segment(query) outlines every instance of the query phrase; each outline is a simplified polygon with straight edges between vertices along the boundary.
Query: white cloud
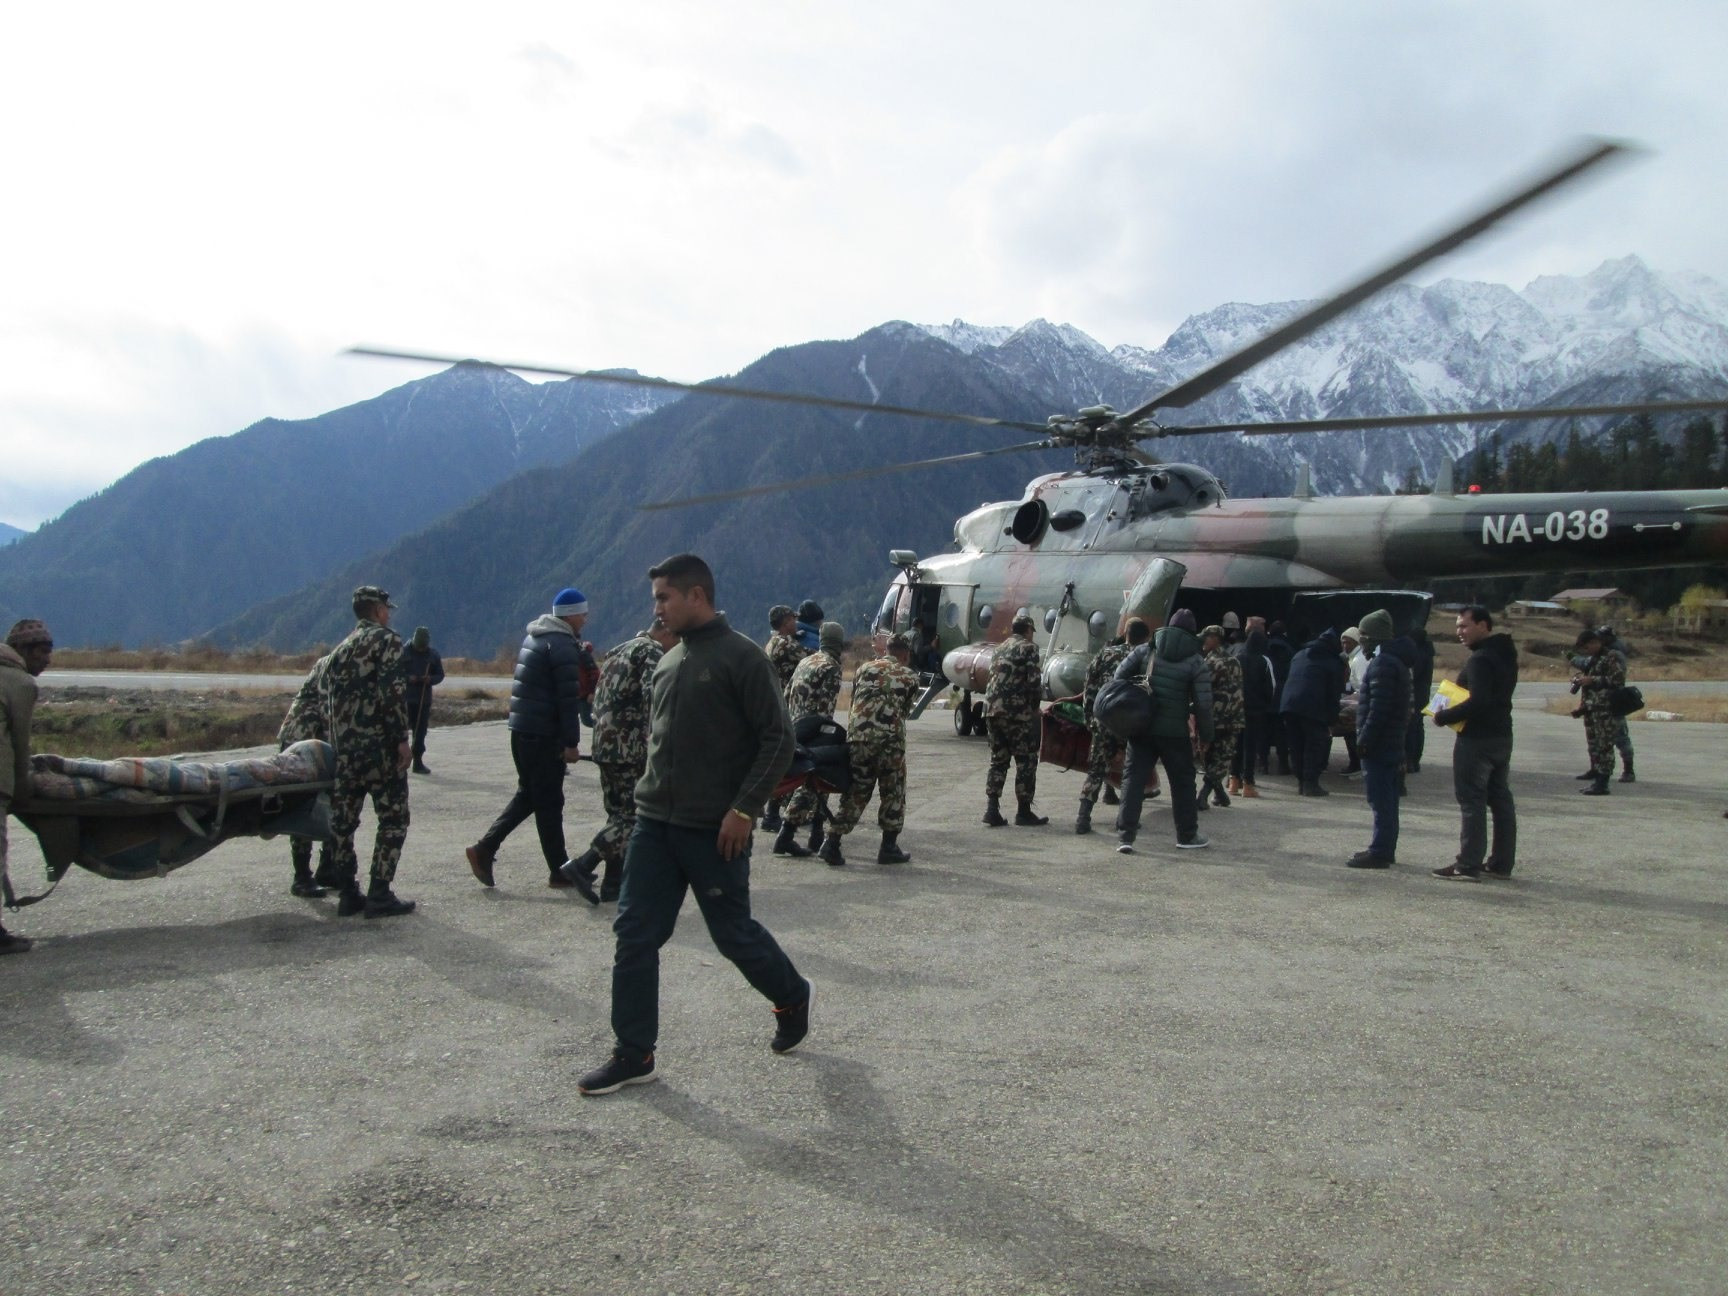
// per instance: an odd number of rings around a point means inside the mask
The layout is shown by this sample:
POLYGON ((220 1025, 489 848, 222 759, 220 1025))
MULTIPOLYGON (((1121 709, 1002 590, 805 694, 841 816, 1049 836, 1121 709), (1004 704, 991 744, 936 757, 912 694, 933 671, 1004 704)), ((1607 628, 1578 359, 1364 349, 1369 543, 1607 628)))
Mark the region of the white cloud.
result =
POLYGON ((684 0, 614 10, 516 0, 492 6, 309 3, 281 11, 169 3, 38 8, 13 17, 0 53, 0 132, 13 200, 0 210, 0 246, 8 249, 0 334, 33 358, 0 370, 10 497, 8 520, 32 525, 58 482, 110 481, 143 457, 271 415, 310 413, 401 382, 405 370, 335 358, 352 341, 590 366, 624 364, 687 379, 734 371, 777 344, 853 334, 885 319, 1068 320, 1108 342, 1155 344, 1187 314, 1227 301, 1313 297, 1412 241, 1587 130, 1639 137, 1656 153, 1609 181, 1547 203, 1434 273, 1520 283, 1541 272, 1577 273, 1623 253, 1728 279, 1728 248, 1716 233, 1727 117, 1715 75, 1728 9, 1699 0, 1460 3, 1070 3, 806 5, 780 0, 717 6, 684 0))

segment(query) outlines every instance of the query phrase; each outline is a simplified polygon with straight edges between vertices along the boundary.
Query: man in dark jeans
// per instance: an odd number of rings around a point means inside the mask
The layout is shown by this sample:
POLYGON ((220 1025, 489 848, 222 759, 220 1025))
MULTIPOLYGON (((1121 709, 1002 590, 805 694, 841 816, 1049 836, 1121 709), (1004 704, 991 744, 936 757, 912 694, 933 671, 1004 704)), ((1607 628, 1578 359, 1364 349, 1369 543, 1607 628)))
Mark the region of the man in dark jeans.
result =
POLYGON ((586 876, 567 877, 560 871, 567 858, 563 825, 564 783, 568 764, 578 760, 585 651, 578 634, 588 618, 588 602, 578 589, 566 588, 555 595, 552 613, 530 623, 516 662, 507 724, 518 782, 514 795, 480 840, 464 852, 472 873, 484 886, 494 887, 494 859, 505 838, 532 814, 553 888, 574 887, 590 904, 598 904, 598 894, 586 876))
POLYGON ((749 858, 755 819, 792 760, 794 743, 776 673, 760 647, 729 628, 725 615, 715 610, 713 574, 701 557, 681 553, 650 569, 656 616, 680 639, 654 670, 647 768, 636 789, 637 819, 627 850, 617 919, 611 1021, 616 1043, 609 1061, 579 1079, 578 1092, 594 1096, 654 1080, 658 1024, 659 950, 671 936, 687 890, 692 890, 715 945, 774 1007, 777 1029, 770 1046, 776 1054, 792 1051, 807 1035, 813 990, 770 934, 750 913, 749 858))
POLYGON ((1491 876, 1510 877, 1515 864, 1516 842, 1515 804, 1508 783, 1513 742, 1511 707, 1518 674, 1517 651, 1509 634, 1495 633, 1487 608, 1475 604, 1460 610, 1456 622, 1457 639, 1472 651, 1456 681, 1470 696, 1459 704, 1435 712, 1433 719, 1437 727, 1462 723, 1453 751, 1454 792, 1461 809, 1460 849, 1455 863, 1432 872, 1445 880, 1477 881, 1485 868, 1491 876), (1488 818, 1492 815, 1492 850, 1489 846, 1488 818))
POLYGON ((1210 842, 1199 834, 1193 746, 1196 738, 1204 745, 1213 739, 1211 669, 1201 651, 1193 611, 1182 608, 1171 615, 1169 624, 1157 631, 1152 642, 1135 648, 1116 670, 1115 679, 1138 679, 1144 675, 1153 699, 1153 727, 1147 736, 1129 740, 1118 825, 1118 853, 1133 853, 1144 796, 1146 779, 1155 760, 1164 764, 1179 849, 1205 849, 1210 842))
POLYGON ((1388 610, 1380 609, 1361 619, 1359 640, 1368 660, 1359 694, 1356 723, 1356 743, 1364 778, 1364 793, 1373 817, 1371 845, 1347 859, 1348 868, 1381 869, 1394 865, 1400 829, 1398 776, 1404 759, 1405 733, 1411 721, 1411 664, 1417 653, 1407 637, 1394 637, 1394 623, 1388 610))

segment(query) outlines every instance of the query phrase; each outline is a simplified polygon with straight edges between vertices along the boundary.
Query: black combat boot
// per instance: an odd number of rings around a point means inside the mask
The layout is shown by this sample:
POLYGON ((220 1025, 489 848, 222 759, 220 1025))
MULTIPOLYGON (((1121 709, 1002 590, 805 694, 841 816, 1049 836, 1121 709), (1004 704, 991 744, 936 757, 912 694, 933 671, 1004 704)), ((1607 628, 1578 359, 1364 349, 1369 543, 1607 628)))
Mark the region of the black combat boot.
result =
POLYGON ((1120 802, 1120 798, 1114 786, 1106 782, 1103 789, 1103 800, 1105 805, 1118 805, 1120 802))
POLYGON ((31 949, 33 942, 30 938, 20 936, 6 932, 3 926, 0 926, 0 955, 25 953, 31 949))
POLYGON ((769 800, 761 825, 763 830, 771 832, 778 832, 782 826, 781 803, 779 799, 769 800))
POLYGON ((411 769, 413 773, 425 775, 431 772, 421 759, 416 758, 411 765, 411 769))
POLYGON ((828 832, 825 836, 818 853, 820 858, 831 867, 842 867, 846 865, 846 861, 842 853, 840 834, 828 832))
POLYGON ((811 852, 795 840, 798 830, 798 826, 786 821, 780 829, 773 845, 772 854, 795 858, 807 858, 811 852))
POLYGON ((1576 781, 1580 781, 1595 780, 1598 776, 1598 771, 1593 767, 1581 774, 1574 777, 1576 781))
POLYGON ((567 886, 576 890, 581 897, 593 906, 599 904, 599 897, 595 887, 595 874, 601 858, 597 850, 591 847, 579 856, 571 859, 559 866, 549 884, 555 886, 567 886))
POLYGON ((338 896, 337 913, 338 917, 348 917, 364 913, 367 906, 366 898, 359 889, 356 883, 350 882, 340 889, 338 896))
POLYGON ((621 894, 622 862, 608 860, 605 865, 599 890, 599 898, 602 903, 615 903, 621 894))
POLYGON ((1075 833, 1080 836, 1092 833, 1091 815, 1093 803, 1085 798, 1081 798, 1075 825, 1075 833))
POLYGON ((1608 783, 1608 777, 1606 773, 1598 775, 1590 784, 1580 790, 1583 795, 1602 796, 1611 795, 1608 783))
POLYGON ((296 872, 291 885, 291 895, 302 898, 319 898, 327 894, 327 889, 316 882, 311 872, 308 870, 304 872, 296 872))
POLYGON ((1015 826, 1044 826, 1049 822, 1048 817, 1038 815, 1033 811, 1030 799, 1019 799, 1017 813, 1014 820, 1015 826))
POLYGON ((1618 781, 1623 784, 1630 784, 1636 782, 1633 759, 1629 755, 1623 757, 1623 771, 1618 781))
POLYGON ((1211 783, 1210 779, 1203 779, 1196 798, 1196 810, 1203 812, 1209 808, 1210 802, 1211 783))
POLYGON ((1212 783, 1214 802, 1218 807, 1227 807, 1231 805, 1231 800, 1225 789, 1224 785, 1215 778, 1212 783))
POLYGON ((1000 809, 1000 800, 998 796, 989 796, 987 800, 987 807, 982 819, 983 824, 992 827, 1006 826, 1008 821, 1002 815, 1000 809))
POLYGON ((876 862, 882 865, 908 863, 912 857, 898 846, 897 833, 884 831, 876 862))
POLYGON ((1299 794, 1303 796, 1316 797, 1329 796, 1329 791, 1316 780, 1301 781, 1299 788, 1299 794))
POLYGON ((826 836, 823 820, 819 808, 817 816, 812 822, 807 845, 810 852, 815 853, 820 851, 826 836))
POLYGON ((369 891, 364 903, 363 917, 367 919, 402 915, 412 912, 416 906, 415 902, 401 899, 394 894, 388 884, 374 878, 369 885, 369 891))

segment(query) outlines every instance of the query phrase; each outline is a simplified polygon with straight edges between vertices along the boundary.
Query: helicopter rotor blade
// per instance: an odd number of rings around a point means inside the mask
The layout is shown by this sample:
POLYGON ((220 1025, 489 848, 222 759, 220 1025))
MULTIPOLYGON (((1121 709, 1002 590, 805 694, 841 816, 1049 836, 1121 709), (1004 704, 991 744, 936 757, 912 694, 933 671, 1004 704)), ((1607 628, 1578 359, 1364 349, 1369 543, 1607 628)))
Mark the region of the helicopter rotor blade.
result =
POLYGON ((640 512, 674 509, 859 480, 935 466, 976 460, 998 455, 1061 447, 1056 441, 1043 440, 977 451, 816 476, 727 491, 660 501, 638 505, 640 512))
POLYGON ((1728 410, 1728 398, 1713 399, 1475 411, 1328 418, 1247 424, 1188 425, 1163 427, 1149 435, 1154 438, 1168 436, 1188 436, 1235 431, 1254 436, 1326 431, 1375 429, 1478 422, 1522 421, 1571 417, 1628 416, 1643 413, 1694 412, 1728 410))
POLYGON ((1436 239, 1371 274, 1233 354, 1119 417, 1120 424, 1133 424, 1160 409, 1186 407, 1429 262, 1471 240, 1527 204, 1612 157, 1629 152, 1628 146, 1614 141, 1592 140, 1568 161, 1464 221, 1436 239))
POLYGON ((824 408, 959 422, 974 426, 1004 428, 1041 433, 1049 430, 1045 424, 985 416, 736 386, 712 382, 696 384, 615 371, 574 370, 543 365, 485 361, 481 362, 466 358, 361 346, 349 347, 345 354, 367 357, 406 360, 448 365, 483 363, 511 371, 688 393, 704 394, 824 408))

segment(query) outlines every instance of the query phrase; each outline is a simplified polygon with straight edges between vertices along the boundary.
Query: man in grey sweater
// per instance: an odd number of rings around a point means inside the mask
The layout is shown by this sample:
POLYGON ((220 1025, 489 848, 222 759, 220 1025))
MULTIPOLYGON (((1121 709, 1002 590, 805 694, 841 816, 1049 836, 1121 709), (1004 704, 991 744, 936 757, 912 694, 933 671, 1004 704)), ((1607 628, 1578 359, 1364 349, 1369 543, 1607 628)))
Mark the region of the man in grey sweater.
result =
POLYGON ((654 673, 647 768, 636 787, 637 823, 628 844, 618 913, 612 991, 612 1023, 616 1044, 610 1060, 578 1080, 579 1093, 595 1095, 654 1080, 658 1022, 658 951, 672 934, 687 889, 693 891, 713 941, 773 1006, 778 1026, 770 1047, 781 1054, 796 1047, 807 1034, 813 990, 767 930, 750 915, 749 858, 754 822, 792 760, 794 743, 775 670, 755 642, 731 630, 723 613, 715 611, 713 574, 703 559, 681 553, 649 569, 656 614, 681 641, 664 655, 654 673))

